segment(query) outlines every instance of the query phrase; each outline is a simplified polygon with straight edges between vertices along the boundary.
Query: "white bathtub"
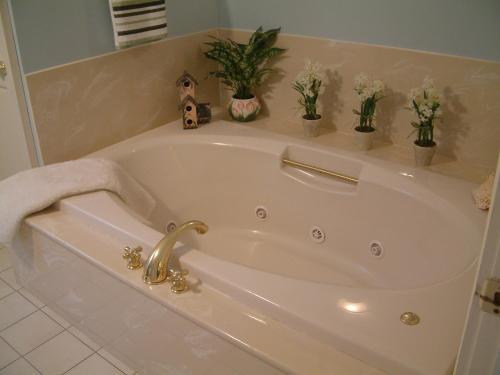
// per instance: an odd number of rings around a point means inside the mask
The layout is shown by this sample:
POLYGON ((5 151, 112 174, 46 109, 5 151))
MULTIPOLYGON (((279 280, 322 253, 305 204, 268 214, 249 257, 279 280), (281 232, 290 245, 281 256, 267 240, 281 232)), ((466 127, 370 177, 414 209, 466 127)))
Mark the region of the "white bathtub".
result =
POLYGON ((216 122, 195 131, 181 131, 177 121, 91 155, 113 159, 123 165, 157 199, 157 207, 150 218, 140 218, 110 193, 99 192, 66 199, 56 208, 29 218, 15 253, 17 270, 21 283, 112 353, 144 373, 167 373, 167 369, 187 374, 224 373, 213 369, 225 357, 228 373, 367 374, 451 374, 462 331, 486 214, 474 208, 470 195, 472 184, 421 170, 371 159, 367 156, 334 150, 230 123, 216 122), (120 250, 127 245, 142 245, 148 254, 170 221, 177 224, 193 219, 203 220, 210 228, 204 237, 189 232, 178 245, 175 256, 190 273, 191 292, 180 295, 171 294, 168 285, 148 286, 141 282, 141 271, 127 271, 120 250), (359 178, 355 185, 283 165, 282 156, 359 178), (95 327, 105 326, 106 318, 124 323, 119 336, 95 327), (403 312, 415 312, 420 318, 420 324, 408 327, 399 320, 403 312), (103 285, 98 304, 82 284, 103 285), (94 316, 110 304, 128 313, 94 316), (325 240, 319 244, 311 236, 312 227, 319 227, 325 240), (154 321, 151 326, 130 323, 136 309, 142 310, 133 321, 154 321), (381 257, 373 254, 370 247, 376 242, 383 250, 381 257), (255 215, 258 207, 266 209, 266 221, 255 215), (179 355, 167 356, 172 345, 179 346, 179 355), (122 295, 135 295, 122 302, 109 302, 122 295), (136 304, 140 299, 151 305, 144 309, 136 304), (161 351, 163 336, 169 344, 161 351), (65 290, 54 292, 62 282, 65 290), (152 312, 154 318, 139 318, 152 312))

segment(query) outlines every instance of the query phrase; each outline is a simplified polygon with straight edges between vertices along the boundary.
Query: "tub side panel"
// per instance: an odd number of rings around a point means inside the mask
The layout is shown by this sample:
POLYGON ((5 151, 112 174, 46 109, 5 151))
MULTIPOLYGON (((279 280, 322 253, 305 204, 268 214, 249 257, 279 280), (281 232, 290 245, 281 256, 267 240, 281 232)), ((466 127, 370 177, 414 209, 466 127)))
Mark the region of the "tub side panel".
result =
POLYGON ((61 316, 93 341, 92 349, 99 352, 106 351, 117 358, 130 368, 142 374, 228 374, 249 375, 253 374, 276 375, 283 373, 179 315, 101 270, 37 231, 33 231, 25 227, 10 251, 14 261, 16 275, 21 285, 38 298, 49 308, 61 316))

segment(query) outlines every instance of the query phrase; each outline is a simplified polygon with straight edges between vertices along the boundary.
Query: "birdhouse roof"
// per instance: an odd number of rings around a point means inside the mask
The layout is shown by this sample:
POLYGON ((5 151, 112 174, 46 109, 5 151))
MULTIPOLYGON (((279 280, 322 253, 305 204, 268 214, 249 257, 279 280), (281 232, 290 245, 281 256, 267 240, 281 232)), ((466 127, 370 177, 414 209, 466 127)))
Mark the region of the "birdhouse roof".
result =
POLYGON ((197 103, 196 101, 191 95, 187 95, 182 101, 180 105, 180 107, 184 107, 189 101, 193 103, 196 107, 197 103))
POLYGON ((194 84, 198 85, 198 83, 196 79, 191 75, 188 72, 184 71, 184 73, 180 76, 176 82, 176 86, 180 86, 186 80, 191 82, 194 84))

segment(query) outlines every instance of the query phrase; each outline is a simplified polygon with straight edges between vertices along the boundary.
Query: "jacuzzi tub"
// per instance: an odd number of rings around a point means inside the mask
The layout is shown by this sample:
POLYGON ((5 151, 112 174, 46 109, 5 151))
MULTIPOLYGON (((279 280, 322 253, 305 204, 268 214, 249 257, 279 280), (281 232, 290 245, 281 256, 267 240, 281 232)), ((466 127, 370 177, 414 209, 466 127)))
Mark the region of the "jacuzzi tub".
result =
MULTIPOLYGON (((352 374, 385 372, 392 374, 451 374, 461 337, 486 215, 475 208, 470 197, 471 183, 332 149, 221 121, 193 131, 180 131, 178 122, 153 130, 89 156, 113 159, 123 166, 157 199, 157 207, 149 218, 140 217, 110 193, 100 192, 65 199, 55 209, 29 218, 15 252, 16 267, 21 283, 85 331, 91 324, 88 317, 103 308, 81 304, 76 314, 71 298, 59 303, 62 293, 51 293, 52 284, 44 282, 56 258, 66 266, 77 262, 79 271, 64 274, 72 280, 89 264, 99 273, 117 278, 115 290, 126 287, 142 297, 197 325, 210 337, 223 337, 224 345, 235 345, 261 366, 259 373, 352 374), (192 219, 203 220, 210 228, 206 235, 186 234, 177 245, 175 257, 190 273, 191 291, 179 296, 169 293, 169 285, 147 286, 141 282, 141 272, 127 270, 121 256, 122 247, 142 245, 146 256, 171 223, 179 224, 192 219), (280 162, 283 157, 359 178, 357 185, 288 166, 280 162), (419 315, 420 323, 409 327, 399 320, 406 311, 419 315)), ((120 345, 121 356, 146 372, 155 373, 145 358, 132 360, 124 345, 120 345)), ((112 350, 118 338, 101 335, 100 340, 112 350)), ((187 365, 182 373, 202 374, 206 372, 187 365)), ((75 295, 79 281, 64 290, 75 295)), ((165 332, 172 329, 165 319, 165 332)), ((133 301, 120 307, 127 310, 133 301)))

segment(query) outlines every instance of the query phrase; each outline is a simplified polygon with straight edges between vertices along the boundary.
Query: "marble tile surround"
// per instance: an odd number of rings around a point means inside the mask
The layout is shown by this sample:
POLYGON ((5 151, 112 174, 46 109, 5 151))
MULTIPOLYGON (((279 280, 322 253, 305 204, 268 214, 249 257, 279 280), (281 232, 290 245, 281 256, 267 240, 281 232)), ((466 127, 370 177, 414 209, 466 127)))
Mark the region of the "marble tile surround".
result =
MULTIPOLYGON (((324 94, 319 98, 325 131, 352 134, 356 121, 351 109, 358 109, 359 101, 352 88, 354 77, 360 72, 364 72, 372 78, 383 80, 388 87, 386 98, 379 102, 376 114, 379 142, 410 149, 415 136, 408 137, 412 130, 410 123, 414 118, 414 114, 404 108, 407 103, 406 94, 414 87, 420 86, 425 76, 434 78, 436 86, 443 92, 443 123, 437 123, 436 138, 439 145, 438 152, 449 159, 489 169, 495 168, 500 148, 500 63, 394 48, 281 34, 277 46, 289 49, 275 64, 280 70, 280 74, 271 77, 259 91, 265 105, 264 115, 274 122, 291 123, 300 122, 301 113, 298 106, 296 93, 290 86, 307 58, 324 64, 326 74, 324 94)), ((239 41, 247 41, 250 34, 247 30, 219 30, 220 35, 239 41)))
POLYGON ((164 40, 71 63, 26 75, 32 108, 41 150, 45 164, 74 159, 179 118, 178 103, 179 99, 175 81, 185 68, 197 78, 200 83, 196 95, 199 100, 218 105, 218 83, 214 80, 204 80, 209 71, 216 67, 202 56, 202 44, 217 31, 213 30, 164 40))
MULTIPOLYGON (((325 92, 320 99, 325 128, 323 133, 352 134, 356 119, 351 110, 360 105, 352 89, 354 76, 362 71, 377 79, 382 79, 388 86, 387 97, 379 103, 377 114, 379 144, 386 144, 409 150, 412 146, 411 128, 410 123, 414 118, 412 113, 405 109, 407 92, 412 88, 420 85, 425 76, 433 77, 437 86, 443 93, 444 122, 437 124, 436 139, 439 144, 438 152, 447 159, 489 170, 495 167, 500 144, 500 63, 401 49, 281 34, 278 44, 289 51, 275 63, 281 73, 270 78, 259 91, 264 102, 263 119, 276 122, 296 124, 300 122, 300 112, 290 83, 301 69, 306 58, 321 62, 326 68, 325 92)), ((197 96, 214 104, 227 104, 228 94, 214 79, 202 79, 216 66, 202 56, 203 43, 211 33, 237 40, 246 40, 250 33, 246 31, 221 29, 208 31, 170 39, 53 68, 28 75, 27 79, 36 126, 45 163, 50 163, 76 158, 173 120, 179 117, 177 91, 174 84, 176 77, 186 68, 201 82, 197 96)))

